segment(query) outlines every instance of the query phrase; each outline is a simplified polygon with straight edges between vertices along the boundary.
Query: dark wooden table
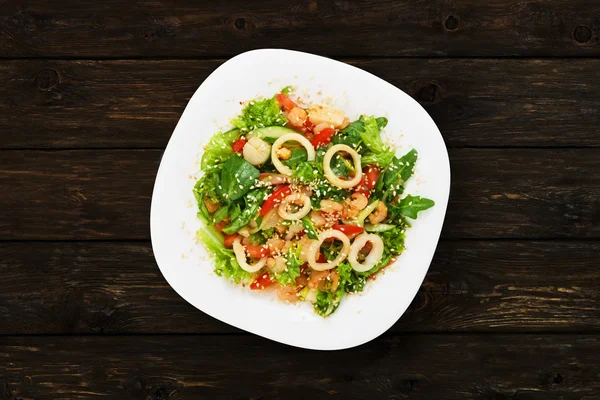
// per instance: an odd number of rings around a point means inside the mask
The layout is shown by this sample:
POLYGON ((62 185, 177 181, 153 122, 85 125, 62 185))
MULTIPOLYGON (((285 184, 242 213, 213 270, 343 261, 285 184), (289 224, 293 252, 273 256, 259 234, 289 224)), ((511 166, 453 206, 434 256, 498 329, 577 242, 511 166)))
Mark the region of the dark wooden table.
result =
POLYGON ((6 0, 0 4, 0 399, 330 399, 600 399, 600 26, 600 0, 410 1, 226 1, 6 0), (149 237, 149 208, 154 178, 163 150, 188 99, 205 77, 226 59, 242 51, 264 47, 282 47, 323 54, 362 67, 406 91, 426 108, 441 130, 449 150, 452 169, 452 192, 443 235, 427 278, 407 313, 383 336, 358 348, 336 352, 315 352, 288 347, 240 331, 203 314, 181 299, 164 280, 153 258, 149 237))

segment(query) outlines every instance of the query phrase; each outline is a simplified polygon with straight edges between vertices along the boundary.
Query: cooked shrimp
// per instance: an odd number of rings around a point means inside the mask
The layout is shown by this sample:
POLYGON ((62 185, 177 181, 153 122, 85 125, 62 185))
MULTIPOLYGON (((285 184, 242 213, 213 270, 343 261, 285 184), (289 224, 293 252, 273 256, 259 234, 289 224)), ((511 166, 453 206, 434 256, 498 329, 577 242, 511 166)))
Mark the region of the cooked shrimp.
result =
POLYGON ((339 274, 336 268, 335 270, 331 271, 328 278, 331 282, 331 292, 335 292, 337 290, 339 283, 339 274))
POLYGON ((320 211, 312 211, 309 216, 316 228, 320 228, 323 227, 327 224, 327 220, 324 217, 322 212, 320 211))
POLYGON ((352 200, 350 202, 350 206, 356 209, 361 210, 362 210, 367 207, 368 203, 368 199, 367 198, 363 193, 356 192, 351 195, 352 200))
POLYGON ((279 299, 286 302, 293 303, 297 301, 298 300, 298 296, 296 292, 296 289, 292 286, 279 286, 277 293, 279 299))
POLYGON ((330 200, 325 199, 320 202, 321 211, 327 213, 339 213, 343 211, 344 209, 343 205, 341 203, 330 200))
POLYGON ((321 281, 326 280, 329 275, 329 271, 327 270, 323 270, 325 271, 313 271, 310 276, 308 281, 308 285, 310 288, 314 288, 318 287, 321 281))
POLYGON ((280 238, 275 236, 266 241, 266 247, 270 249, 270 250, 274 250, 281 251, 284 245, 285 245, 285 241, 284 240, 280 238))
POLYGON ((305 110, 299 107, 293 107, 288 113, 287 117, 291 125, 292 125, 296 127, 303 127, 305 121, 307 117, 307 114, 305 110))
POLYGON ((387 217, 388 209, 386 205, 385 205, 383 201, 380 201, 376 210, 372 212, 369 216, 369 220, 372 224, 376 224, 381 222, 387 217))

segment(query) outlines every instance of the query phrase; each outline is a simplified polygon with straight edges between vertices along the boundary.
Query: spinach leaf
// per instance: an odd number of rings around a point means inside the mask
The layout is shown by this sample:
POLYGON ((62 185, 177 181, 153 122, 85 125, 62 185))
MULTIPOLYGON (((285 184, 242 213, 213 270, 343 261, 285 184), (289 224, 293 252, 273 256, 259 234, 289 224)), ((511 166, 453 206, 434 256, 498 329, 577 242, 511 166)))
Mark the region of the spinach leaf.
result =
POLYGON ((259 170, 237 155, 233 155, 224 163, 221 173, 221 184, 224 200, 234 201, 245 195, 255 183, 259 175, 259 170))
POLYGON ((213 221, 214 223, 218 223, 225 219, 228 215, 229 209, 229 205, 227 205, 220 207, 213 215, 213 221))

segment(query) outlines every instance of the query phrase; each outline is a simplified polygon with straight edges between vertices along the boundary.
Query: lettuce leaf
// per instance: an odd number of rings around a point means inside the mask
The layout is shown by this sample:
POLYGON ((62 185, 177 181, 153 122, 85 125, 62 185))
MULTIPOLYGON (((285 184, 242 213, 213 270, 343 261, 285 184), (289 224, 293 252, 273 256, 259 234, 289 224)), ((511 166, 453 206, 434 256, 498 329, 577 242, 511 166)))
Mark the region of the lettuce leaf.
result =
POLYGON ((280 106, 275 97, 267 99, 250 101, 248 105, 242 110, 242 114, 237 118, 232 120, 231 124, 243 132, 248 132, 259 128, 271 126, 283 126, 287 123, 287 119, 281 114, 280 106))
POLYGON ((230 279, 237 283, 248 280, 251 275, 240 267, 232 250, 225 248, 222 235, 213 227, 208 227, 199 229, 196 237, 202 241, 209 251, 213 253, 215 260, 215 273, 220 276, 230 279))
POLYGON ((300 274, 300 266, 304 263, 299 260, 301 249, 298 245, 298 247, 288 249, 286 256, 286 270, 280 273, 275 274, 275 278, 280 284, 285 285, 290 285, 295 284, 295 280, 300 274))
POLYGON ((203 170, 207 168, 212 167, 226 160, 234 153, 231 147, 232 143, 238 139, 241 135, 240 129, 233 129, 226 132, 213 135, 206 147, 201 162, 201 167, 203 170))

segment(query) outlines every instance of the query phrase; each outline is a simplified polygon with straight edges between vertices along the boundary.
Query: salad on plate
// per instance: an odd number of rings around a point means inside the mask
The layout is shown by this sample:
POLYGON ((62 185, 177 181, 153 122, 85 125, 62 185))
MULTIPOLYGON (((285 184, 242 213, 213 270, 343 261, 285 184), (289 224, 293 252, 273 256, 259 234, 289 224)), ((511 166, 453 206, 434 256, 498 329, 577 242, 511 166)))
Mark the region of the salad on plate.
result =
POLYGON ((410 225, 409 219, 416 219, 419 212, 435 206, 432 200, 404 193, 405 184, 412 175, 417 159, 417 151, 413 149, 399 158, 382 136, 382 131, 388 122, 387 118, 363 115, 351 123, 343 111, 319 104, 301 105, 300 99, 293 101, 289 86, 271 98, 253 100, 246 103, 240 115, 231 121, 234 129, 214 134, 205 148, 201 161, 200 176, 193 189, 199 208, 198 216, 204 225, 196 234, 214 256, 214 269, 216 274, 256 291, 275 291, 281 300, 292 303, 303 301, 312 303, 316 312, 325 318, 336 310, 345 294, 363 291, 367 281, 394 261, 403 251, 405 234, 410 225))

